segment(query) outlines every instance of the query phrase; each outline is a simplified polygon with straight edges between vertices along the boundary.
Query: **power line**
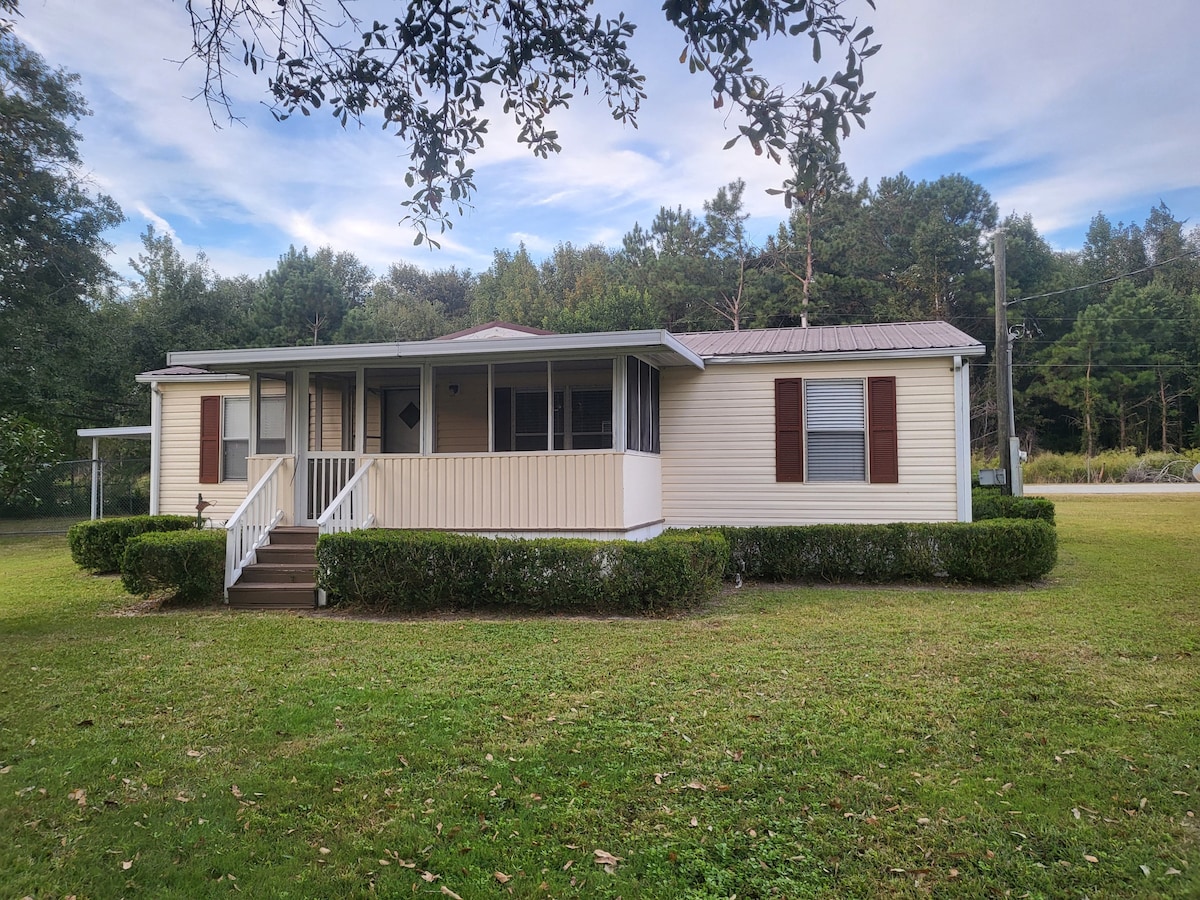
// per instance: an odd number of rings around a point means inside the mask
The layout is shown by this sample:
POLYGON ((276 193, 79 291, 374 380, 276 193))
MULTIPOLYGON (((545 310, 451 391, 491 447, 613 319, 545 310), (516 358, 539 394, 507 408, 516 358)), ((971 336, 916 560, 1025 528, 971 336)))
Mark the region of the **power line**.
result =
POLYGON ((1004 305, 1009 306, 1029 300, 1051 297, 1112 283, 1124 278, 1150 271, 1186 258, 1200 254, 1200 249, 1196 249, 1142 268, 1087 284, 1006 301, 1004 305))

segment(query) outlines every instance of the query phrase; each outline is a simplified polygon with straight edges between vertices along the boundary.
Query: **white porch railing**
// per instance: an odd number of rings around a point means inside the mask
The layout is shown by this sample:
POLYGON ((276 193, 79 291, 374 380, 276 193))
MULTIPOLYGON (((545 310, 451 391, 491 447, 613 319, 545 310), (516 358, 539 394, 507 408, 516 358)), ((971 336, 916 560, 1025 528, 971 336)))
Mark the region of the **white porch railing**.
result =
MULTIPOLYGON (((369 527, 374 524, 375 516, 369 509, 370 497, 368 476, 375 460, 368 459, 363 461, 338 494, 322 513, 318 520, 318 535, 334 534, 369 527)), ((323 607, 327 604, 326 591, 318 587, 317 596, 318 606, 323 607)))
POLYGON ((373 459, 365 459, 337 495, 321 514, 318 520, 318 530, 321 535, 338 533, 368 527, 374 523, 375 517, 369 510, 369 473, 374 463, 373 459))
POLYGON ((356 472, 357 454, 351 450, 339 452, 314 452, 307 454, 307 521, 311 522, 317 519, 335 502, 356 472))
POLYGON ((270 530, 281 520, 284 514, 279 503, 279 472, 288 457, 279 457, 270 466, 226 524, 227 537, 224 594, 228 602, 228 588, 236 582, 245 567, 255 562, 257 550, 268 540, 270 530))

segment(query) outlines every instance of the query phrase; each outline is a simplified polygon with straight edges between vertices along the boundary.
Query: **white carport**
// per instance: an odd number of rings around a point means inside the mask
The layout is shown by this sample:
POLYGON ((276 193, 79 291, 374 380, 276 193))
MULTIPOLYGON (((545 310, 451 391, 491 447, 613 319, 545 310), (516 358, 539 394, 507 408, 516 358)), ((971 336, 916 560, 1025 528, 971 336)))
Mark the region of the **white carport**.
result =
POLYGON ((103 506, 103 492, 102 461, 99 455, 99 442, 101 438, 118 438, 140 440, 152 440, 152 426, 127 426, 88 428, 77 429, 77 436, 92 439, 91 503, 90 519, 94 520, 101 517, 103 506))

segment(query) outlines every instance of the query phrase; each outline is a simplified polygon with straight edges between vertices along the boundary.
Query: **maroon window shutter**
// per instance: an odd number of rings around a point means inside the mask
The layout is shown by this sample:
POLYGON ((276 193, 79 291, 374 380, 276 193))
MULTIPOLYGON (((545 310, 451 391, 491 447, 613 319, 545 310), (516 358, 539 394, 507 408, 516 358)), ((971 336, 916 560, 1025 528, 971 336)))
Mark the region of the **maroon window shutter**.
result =
POLYGON ((199 482, 203 484, 218 483, 220 479, 221 442, 220 437, 221 413, 221 396, 202 396, 201 400, 200 421, 200 451, 199 482))
POLYGON ((775 379, 776 478, 777 482, 800 482, 804 481, 803 444, 802 379, 775 379))
POLYGON ((898 455, 896 393, 896 377, 883 377, 872 377, 868 379, 868 427, 870 483, 898 483, 898 455))

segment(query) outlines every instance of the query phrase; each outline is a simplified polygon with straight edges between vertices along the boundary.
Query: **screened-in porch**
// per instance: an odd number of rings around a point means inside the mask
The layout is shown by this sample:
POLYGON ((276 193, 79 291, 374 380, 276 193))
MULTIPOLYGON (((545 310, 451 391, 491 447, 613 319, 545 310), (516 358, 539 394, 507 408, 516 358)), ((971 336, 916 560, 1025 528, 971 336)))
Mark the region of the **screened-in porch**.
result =
POLYGON ((292 488, 279 503, 289 524, 316 524, 357 474, 364 485, 360 498, 378 526, 500 532, 560 532, 618 536, 653 532, 661 521, 659 449, 659 369, 636 355, 622 355, 496 362, 471 361, 251 372, 248 483, 254 486, 280 457, 292 488))

